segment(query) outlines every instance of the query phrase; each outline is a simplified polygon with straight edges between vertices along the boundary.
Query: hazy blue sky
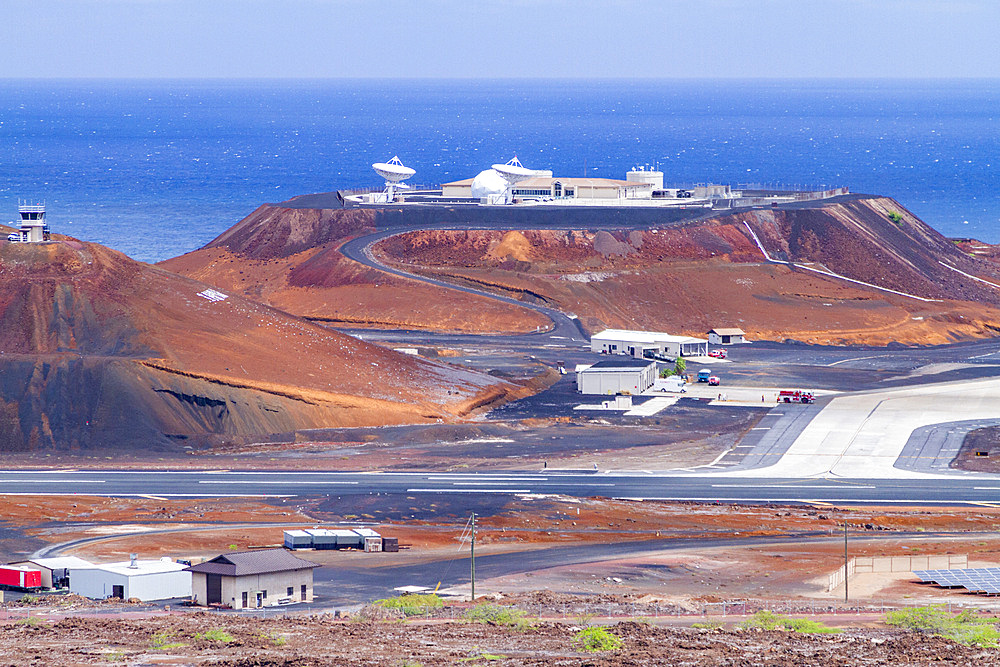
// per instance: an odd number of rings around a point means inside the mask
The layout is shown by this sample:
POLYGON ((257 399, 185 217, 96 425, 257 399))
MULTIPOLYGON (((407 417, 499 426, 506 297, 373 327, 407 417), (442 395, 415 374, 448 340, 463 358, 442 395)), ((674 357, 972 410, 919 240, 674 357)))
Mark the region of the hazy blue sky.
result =
POLYGON ((558 0, 532 2, 525 0, 137 0, 1 0, 0 5, 0 77, 1000 77, 1000 0, 558 0))

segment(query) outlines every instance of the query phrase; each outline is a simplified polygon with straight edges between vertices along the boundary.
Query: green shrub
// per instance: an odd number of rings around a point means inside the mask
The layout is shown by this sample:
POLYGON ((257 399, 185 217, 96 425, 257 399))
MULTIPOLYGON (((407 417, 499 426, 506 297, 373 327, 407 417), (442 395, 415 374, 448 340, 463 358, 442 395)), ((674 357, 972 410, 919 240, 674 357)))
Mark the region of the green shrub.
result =
POLYGON ((44 622, 41 618, 33 616, 29 616, 23 619, 19 619, 14 622, 18 625, 36 626, 40 625, 44 622))
POLYGON ((268 641, 275 646, 283 646, 287 644, 288 638, 274 631, 261 633, 259 636, 262 640, 268 641))
POLYGON ((1000 648, 1000 631, 990 622, 996 619, 981 617, 969 609, 955 615, 949 613, 939 604, 887 612, 885 621, 888 625, 948 638, 966 645, 989 648, 1000 648))
POLYGON ((785 630, 802 633, 840 633, 837 629, 831 628, 819 622, 801 618, 793 618, 775 613, 767 610, 763 610, 758 612, 738 625, 739 628, 748 629, 779 630, 785 630))
POLYGON ((710 620, 712 621, 698 622, 693 623, 691 627, 697 629, 708 629, 713 630, 722 628, 724 624, 720 621, 714 620, 710 620))
POLYGON ((387 609, 398 609, 402 611, 405 616, 417 616, 427 614, 430 610, 443 607, 443 601, 435 594, 416 594, 406 595, 390 598, 377 600, 372 604, 387 609))
POLYGON ((470 656, 464 658, 460 658, 459 662, 465 663, 466 662, 473 662, 477 663, 480 661, 498 661, 506 659, 507 655, 497 654, 492 654, 487 652, 481 651, 477 648, 475 648, 470 656))
POLYGON ((234 641, 234 637, 224 630, 215 629, 211 629, 203 632, 196 633, 193 637, 197 640, 203 640, 217 642, 228 643, 234 641))
POLYGON ((469 609, 464 613, 464 618, 470 621, 498 626, 509 627, 517 629, 525 629, 532 626, 524 611, 511 607, 506 607, 491 603, 480 603, 469 609))
POLYGON ((621 639, 602 627, 594 626, 582 629, 575 635, 574 642, 578 649, 585 652, 597 652, 614 651, 620 649, 623 643, 621 639))
POLYGON ((176 638, 173 632, 166 631, 154 634, 151 648, 155 650, 163 650, 177 648, 187 645, 181 642, 171 641, 176 638))
POLYGON ((890 211, 887 215, 891 221, 897 224, 897 225, 901 224, 903 218, 901 214, 895 211, 890 211))

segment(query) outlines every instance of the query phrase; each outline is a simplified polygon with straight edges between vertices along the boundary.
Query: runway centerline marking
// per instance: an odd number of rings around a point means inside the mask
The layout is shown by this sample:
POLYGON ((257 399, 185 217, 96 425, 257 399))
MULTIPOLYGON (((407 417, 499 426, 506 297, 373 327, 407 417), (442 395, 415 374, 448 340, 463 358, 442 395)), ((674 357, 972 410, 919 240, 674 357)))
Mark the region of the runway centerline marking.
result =
POLYGON ((512 481, 516 482, 520 481, 537 482, 549 481, 549 477, 518 477, 514 476, 506 477, 493 477, 484 475, 482 476, 432 476, 425 478, 429 481, 447 481, 460 482, 464 481, 491 482, 508 482, 512 481))
MULTIPOLYGON (((844 485, 823 485, 801 484, 789 484, 785 485, 777 484, 769 485, 755 485, 755 488, 788 489, 792 488, 803 489, 843 489, 844 485)), ((739 488, 739 485, 712 484, 712 488, 739 488)), ((878 487, 874 486, 860 486, 851 486, 855 489, 874 489, 878 487)))
POLYGON ((435 488, 411 488, 406 490, 407 493, 485 493, 508 494, 527 494, 531 493, 531 489, 455 489, 445 488, 441 489, 435 488))
POLYGON ((107 483, 106 480, 85 480, 74 479, 70 480, 60 479, 0 479, 0 483, 58 483, 63 484, 68 482, 77 483, 107 483))
MULTIPOLYGON (((318 480, 269 480, 266 484, 285 484, 308 485, 358 485, 359 481, 340 481, 318 480)), ((198 484, 249 484, 254 483, 252 480, 199 480, 198 484)))

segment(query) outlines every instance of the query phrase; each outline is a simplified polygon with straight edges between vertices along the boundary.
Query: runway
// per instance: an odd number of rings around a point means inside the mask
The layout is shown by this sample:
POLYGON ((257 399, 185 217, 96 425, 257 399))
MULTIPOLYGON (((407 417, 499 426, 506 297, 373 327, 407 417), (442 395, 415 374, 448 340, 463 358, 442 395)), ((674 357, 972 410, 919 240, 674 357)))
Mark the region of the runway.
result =
POLYGON ((555 494, 576 497, 603 497, 638 500, 759 503, 902 504, 933 505, 968 504, 1000 507, 1000 477, 968 473, 928 483, 920 479, 838 478, 758 478, 711 474, 676 476, 646 472, 558 471, 493 474, 457 473, 321 472, 163 471, 82 470, 74 471, 0 470, 0 486, 4 495, 80 495, 164 498, 204 498, 255 497, 276 498, 397 494, 428 497, 454 495, 534 496, 555 494))

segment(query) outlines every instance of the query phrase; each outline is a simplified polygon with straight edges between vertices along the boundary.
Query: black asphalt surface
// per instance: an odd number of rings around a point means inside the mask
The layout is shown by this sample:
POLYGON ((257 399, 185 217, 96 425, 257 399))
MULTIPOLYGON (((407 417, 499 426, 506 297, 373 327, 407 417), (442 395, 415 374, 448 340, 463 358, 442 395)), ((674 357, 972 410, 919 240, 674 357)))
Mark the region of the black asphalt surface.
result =
MULTIPOLYGON (((687 538, 656 539, 597 544, 548 546, 543 549, 476 556, 476 578, 484 579, 536 571, 541 569, 600 561, 660 551, 730 547, 762 547, 790 542, 803 543, 842 542, 842 536, 816 532, 790 533, 779 537, 687 538)), ((393 587, 410 585, 447 588, 470 583, 471 563, 466 546, 460 555, 456 549, 456 557, 433 561, 432 567, 425 563, 392 567, 370 567, 343 565, 314 570, 314 590, 324 605, 355 605, 393 594, 393 587)), ((879 535, 864 534, 864 539, 880 539, 905 540, 908 536, 892 533, 879 535)), ((680 565, 674 574, 687 575, 692 569, 680 565)), ((378 558, 377 554, 365 554, 365 558, 378 558)), ((918 539, 926 539, 929 535, 921 532, 918 539)))
POLYGON ((996 419, 968 420, 935 424, 919 428, 913 431, 893 467, 931 473, 938 473, 950 470, 950 463, 958 454, 969 432, 981 428, 1000 425, 1000 416, 996 419))
POLYGON ((456 495, 510 497, 528 494, 559 494, 574 497, 601 497, 711 502, 768 503, 809 503, 816 502, 874 504, 902 502, 914 504, 1000 503, 1000 476, 956 472, 953 477, 929 482, 923 479, 757 478, 699 474, 668 476, 639 473, 562 473, 551 469, 538 473, 438 473, 302 472, 120 471, 104 470, 82 471, 0 471, 0 483, 4 494, 188 497, 302 497, 333 496, 344 497, 380 494, 400 494, 432 502, 434 497, 452 497, 456 495))

